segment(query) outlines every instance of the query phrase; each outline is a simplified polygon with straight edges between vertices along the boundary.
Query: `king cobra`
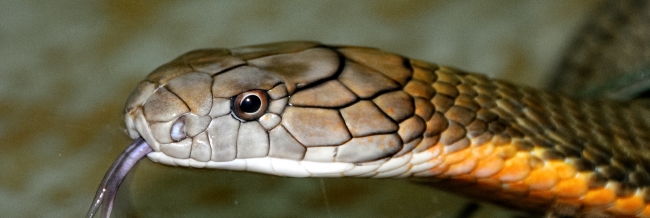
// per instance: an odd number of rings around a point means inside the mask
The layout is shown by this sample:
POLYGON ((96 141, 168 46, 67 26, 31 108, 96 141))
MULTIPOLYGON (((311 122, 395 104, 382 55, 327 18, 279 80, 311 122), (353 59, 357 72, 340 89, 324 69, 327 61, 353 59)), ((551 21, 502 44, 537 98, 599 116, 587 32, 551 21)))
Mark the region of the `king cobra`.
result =
POLYGON ((437 188, 533 214, 555 216, 650 217, 650 134, 650 110, 640 103, 605 100, 584 100, 548 93, 448 67, 413 59, 371 48, 327 45, 314 42, 283 42, 230 49, 208 49, 191 51, 156 69, 139 83, 128 99, 125 108, 125 121, 129 136, 135 140, 114 163, 101 183, 87 217, 93 217, 101 206, 103 217, 109 217, 118 187, 130 169, 144 156, 155 162, 172 166, 249 171, 288 177, 341 177, 402 178, 429 184, 437 188))

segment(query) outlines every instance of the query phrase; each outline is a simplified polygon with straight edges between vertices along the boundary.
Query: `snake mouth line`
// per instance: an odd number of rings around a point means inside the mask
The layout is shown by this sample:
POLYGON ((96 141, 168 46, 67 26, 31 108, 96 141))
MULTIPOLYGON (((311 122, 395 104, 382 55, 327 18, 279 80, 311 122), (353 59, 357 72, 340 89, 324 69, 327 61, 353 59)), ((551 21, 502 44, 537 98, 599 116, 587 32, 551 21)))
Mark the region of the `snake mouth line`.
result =
POLYGON ((110 217, 110 215, 114 201, 120 185, 130 170, 135 166, 138 161, 153 151, 143 138, 138 138, 132 142, 120 156, 116 160, 111 166, 105 175, 97 191, 92 204, 86 215, 89 218, 93 217, 98 211, 101 206, 102 208, 102 217, 110 217))

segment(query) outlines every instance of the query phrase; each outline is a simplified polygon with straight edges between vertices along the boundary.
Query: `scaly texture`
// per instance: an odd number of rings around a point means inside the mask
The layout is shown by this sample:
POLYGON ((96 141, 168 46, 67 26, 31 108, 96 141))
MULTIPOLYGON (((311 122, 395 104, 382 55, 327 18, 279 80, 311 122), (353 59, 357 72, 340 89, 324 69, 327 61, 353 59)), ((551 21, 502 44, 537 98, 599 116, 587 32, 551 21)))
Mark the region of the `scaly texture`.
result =
POLYGON ((243 170, 295 177, 320 176, 341 177, 350 176, 382 178, 387 177, 413 178, 448 190, 531 212, 565 216, 633 216, 650 217, 650 153, 650 137, 646 135, 650 122, 650 111, 640 105, 609 101, 584 101, 550 94, 446 67, 411 59, 374 49, 360 47, 330 46, 312 42, 285 42, 230 49, 208 49, 189 52, 155 70, 136 89, 126 103, 126 124, 132 139, 143 137, 153 150, 147 157, 163 164, 189 167, 243 170), (268 97, 261 100, 269 107, 253 120, 242 120, 232 110, 235 97, 253 90, 262 90, 268 97))

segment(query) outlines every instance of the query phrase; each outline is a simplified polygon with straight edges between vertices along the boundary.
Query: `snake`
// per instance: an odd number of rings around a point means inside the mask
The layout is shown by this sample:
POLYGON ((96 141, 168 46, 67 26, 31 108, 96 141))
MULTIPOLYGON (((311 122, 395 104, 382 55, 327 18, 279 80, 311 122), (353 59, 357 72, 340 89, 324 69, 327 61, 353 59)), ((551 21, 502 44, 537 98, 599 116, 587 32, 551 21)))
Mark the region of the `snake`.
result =
POLYGON ((650 217, 650 115, 650 110, 645 104, 601 99, 579 99, 538 90, 451 67, 431 63, 368 47, 331 45, 308 41, 290 41, 223 49, 203 49, 191 51, 157 68, 139 83, 127 100, 124 113, 127 132, 134 141, 111 166, 100 185, 87 216, 92 218, 102 207, 102 217, 109 217, 120 184, 132 167, 145 156, 153 162, 171 166, 255 172, 286 177, 339 177, 394 178, 410 180, 481 201, 492 203, 531 214, 555 217, 650 217))

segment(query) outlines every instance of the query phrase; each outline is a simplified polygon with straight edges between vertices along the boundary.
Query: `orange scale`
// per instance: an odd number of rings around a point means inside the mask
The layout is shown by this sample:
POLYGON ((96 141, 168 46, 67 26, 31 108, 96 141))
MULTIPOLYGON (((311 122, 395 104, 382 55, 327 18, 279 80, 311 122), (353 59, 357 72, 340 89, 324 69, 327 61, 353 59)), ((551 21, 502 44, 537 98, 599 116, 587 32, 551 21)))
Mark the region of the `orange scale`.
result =
POLYGON ((504 166, 498 173, 493 176, 499 179, 503 182, 513 182, 521 180, 528 176, 530 173, 529 159, 526 155, 522 153, 517 155, 514 157, 505 161, 504 166))
POLYGON ((495 150, 494 145, 489 143, 486 143, 486 144, 474 146, 471 147, 472 153, 472 155, 478 158, 478 159, 482 159, 489 156, 492 156, 495 150))
POLYGON ((530 163, 531 167, 531 169, 535 170, 538 169, 544 168, 546 166, 546 162, 538 157, 534 156, 531 155, 529 163, 530 163))
POLYGON ((586 193, 582 200, 585 205, 594 206, 600 206, 609 204, 613 203, 616 198, 616 194, 611 190, 606 188, 601 188, 599 189, 591 190, 586 193))
POLYGON ((473 149, 463 149, 450 154, 447 154, 445 158, 445 163, 449 164, 449 165, 458 163, 466 159, 471 155, 471 150, 473 149))
POLYGON ((646 205, 642 211, 640 212, 642 213, 637 214, 638 217, 649 218, 650 218, 650 205, 646 205))
POLYGON ((443 163, 442 163, 428 170, 430 176, 436 176, 442 174, 442 173, 446 172, 449 167, 447 164, 443 163))
POLYGON ((494 175, 503 169, 505 162, 504 164, 505 161, 499 157, 495 155, 490 155, 492 156, 489 156, 479 160, 476 167, 472 173, 473 174, 478 178, 486 178, 494 175))
POLYGON ((478 179, 474 176, 470 174, 465 174, 461 175, 455 176, 453 178, 454 181, 461 181, 475 183, 477 180, 478 179))
POLYGON ((543 147, 538 147, 537 144, 531 151, 531 155, 538 157, 542 157, 544 156, 544 152, 548 149, 543 147))
POLYGON ((643 199, 638 196, 634 195, 633 196, 625 198, 620 198, 616 200, 613 206, 607 209, 607 210, 617 214, 624 215, 635 215, 641 213, 643 209, 645 209, 646 205, 644 203, 643 199))
POLYGON ((554 170, 546 168, 542 168, 538 169, 532 170, 530 174, 523 181, 528 184, 531 190, 549 190, 557 183, 559 179, 554 170))
POLYGON ((581 197, 586 193, 588 189, 586 181, 583 180, 579 178, 570 178, 572 179, 567 179, 559 181, 554 187, 553 190, 554 190, 558 197, 567 198, 577 198, 581 197))
POLYGON ((506 191, 522 197, 524 197, 528 195, 529 189, 528 185, 520 181, 519 182, 509 183, 507 183, 502 186, 505 191, 506 189, 506 191))
POLYGON ((557 176, 561 179, 566 179, 571 178, 575 176, 577 172, 574 166, 570 165, 563 161, 551 161, 547 163, 551 166, 551 168, 555 170, 557 176))
POLYGON ((516 148, 515 146, 511 144, 507 144, 507 145, 498 146, 495 150, 495 152, 493 152, 504 159, 508 159, 514 157, 518 153, 516 148))
POLYGON ((445 176, 456 176, 466 174, 472 171, 475 167, 477 163, 477 161, 475 157, 469 156, 471 157, 468 157, 464 160, 454 164, 450 164, 449 169, 445 172, 445 176))

